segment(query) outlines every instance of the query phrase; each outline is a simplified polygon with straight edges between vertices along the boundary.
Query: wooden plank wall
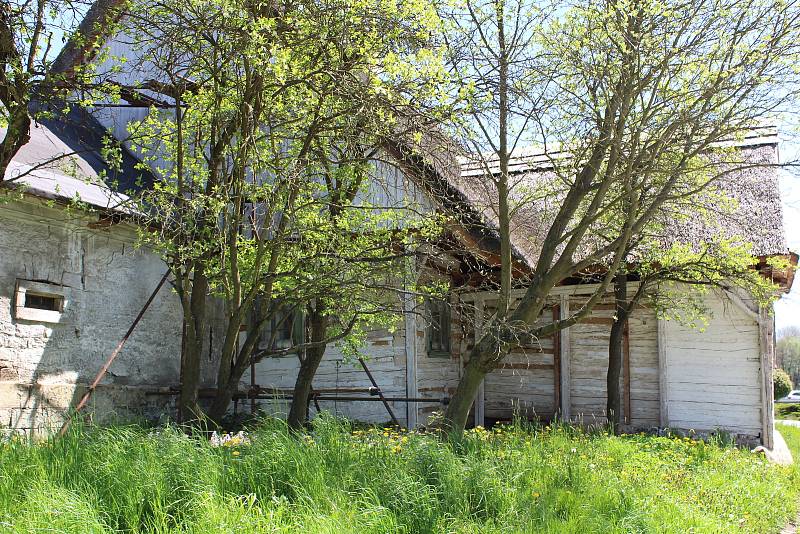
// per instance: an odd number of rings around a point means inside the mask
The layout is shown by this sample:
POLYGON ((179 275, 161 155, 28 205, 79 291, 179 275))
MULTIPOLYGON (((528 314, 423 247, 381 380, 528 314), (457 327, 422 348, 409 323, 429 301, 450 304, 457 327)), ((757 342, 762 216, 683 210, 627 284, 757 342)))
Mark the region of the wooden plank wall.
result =
MULTIPOLYGON (((605 411, 607 391, 606 382, 608 363, 608 345, 615 304, 609 300, 596 306, 589 316, 569 329, 570 349, 570 418, 581 420, 585 423, 605 423, 605 411)), ((628 324, 624 355, 623 372, 621 377, 623 421, 635 428, 659 425, 659 388, 657 334, 657 322, 654 311, 641 307, 632 314, 628 324)), ((577 311, 585 299, 573 296, 570 300, 570 308, 577 311)))
MULTIPOLYGON (((488 418, 510 419, 516 414, 529 420, 539 417, 548 419, 553 417, 558 407, 557 399, 558 395, 556 367, 559 363, 556 352, 555 336, 535 340, 526 346, 514 349, 504 361, 500 368, 488 374, 485 380, 485 413, 488 418)), ((536 325, 546 324, 551 321, 553 312, 558 313, 557 307, 547 307, 536 325)), ((487 303, 487 314, 493 311, 491 303, 487 303)))
MULTIPOLYGON (((460 364, 461 337, 459 328, 453 328, 454 338, 451 344, 453 348, 450 358, 429 357, 427 353, 426 327, 427 323, 424 316, 416 316, 416 330, 414 334, 417 353, 417 396, 438 400, 453 393, 460 377, 460 364)), ((386 397, 406 397, 406 359, 405 328, 402 322, 393 334, 386 332, 373 332, 363 352, 369 358, 365 361, 386 397)), ((313 382, 314 388, 362 388, 365 392, 371 385, 367 376, 357 361, 349 360, 335 347, 329 347, 313 382)), ((256 384, 266 388, 292 388, 299 368, 298 358, 294 355, 280 358, 268 358, 256 365, 256 384)), ((381 402, 338 401, 319 402, 322 409, 350 419, 367 422, 384 423, 390 419, 381 402)), ((417 424, 424 425, 433 412, 443 410, 443 404, 437 403, 417 403, 417 424)), ((259 408, 276 415, 286 415, 289 403, 283 401, 261 400, 258 404, 259 408)), ((391 407, 402 424, 407 424, 406 403, 392 402, 391 407)), ((310 415, 314 416, 316 412, 312 404, 310 415)), ((242 404, 241 409, 249 409, 249 405, 242 404)), ((243 383, 241 387, 245 389, 250 385, 243 383)))
POLYGON ((731 302, 718 296, 709 296, 707 303, 712 318, 704 332, 681 325, 674 321, 665 321, 665 357, 669 371, 667 380, 668 426, 707 431, 724 428, 734 433, 756 436, 761 432, 761 403, 759 327, 757 321, 731 302))
MULTIPOLYGON (((384 394, 389 397, 404 397, 406 393, 406 384, 404 330, 400 328, 394 335, 387 332, 374 332, 363 351, 368 357, 366 362, 384 394)), ((336 347, 329 347, 317 372, 313 384, 315 388, 362 388, 366 392, 371 384, 366 374, 357 361, 346 359, 336 347)), ((293 355, 279 358, 266 358, 256 365, 256 382, 259 386, 267 388, 293 388, 299 366, 298 358, 293 355)), ((321 408, 341 416, 361 421, 380 423, 389 421, 389 416, 382 404, 378 402, 327 401, 320 403, 321 408)), ((262 400, 257 403, 259 408, 276 415, 285 415, 288 410, 288 403, 284 401, 262 400)), ((405 424, 406 416, 406 408, 404 403, 390 403, 393 410, 400 421, 405 424)), ((313 416, 317 413, 312 404, 310 415, 313 416)), ((249 406, 242 405, 239 409, 249 409, 249 406)), ((250 385, 243 383, 241 387, 245 389, 250 385)))
MULTIPOLYGON (((427 319, 424 315, 418 316, 416 321, 417 357, 417 389, 419 397, 424 398, 440 399, 452 396, 458 384, 461 374, 462 357, 472 345, 474 335, 472 331, 467 332, 465 326, 472 323, 460 320, 460 309, 457 304, 457 300, 454 296, 451 300, 451 349, 449 358, 441 357, 430 357, 427 350, 427 319)), ((417 411, 418 423, 423 426, 427 424, 434 412, 441 412, 446 408, 441 404, 417 404, 417 411)))

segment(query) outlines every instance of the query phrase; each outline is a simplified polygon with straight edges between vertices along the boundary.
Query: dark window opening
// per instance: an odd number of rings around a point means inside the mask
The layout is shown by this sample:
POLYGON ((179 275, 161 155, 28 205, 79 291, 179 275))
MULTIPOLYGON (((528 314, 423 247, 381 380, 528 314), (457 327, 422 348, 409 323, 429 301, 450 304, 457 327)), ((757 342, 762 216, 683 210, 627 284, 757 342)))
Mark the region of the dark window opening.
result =
POLYGON ((274 315, 264 337, 267 342, 272 341, 269 350, 284 349, 293 347, 302 343, 304 339, 303 330, 304 330, 303 315, 300 311, 295 310, 288 312, 280 311, 274 315))
POLYGON ((430 317, 430 321, 427 334, 428 342, 428 355, 434 357, 450 357, 450 336, 451 332, 450 307, 447 301, 439 299, 427 299, 428 310, 430 317))
POLYGON ((29 308, 61 312, 62 297, 34 294, 27 292, 25 294, 25 300, 24 307, 29 308))

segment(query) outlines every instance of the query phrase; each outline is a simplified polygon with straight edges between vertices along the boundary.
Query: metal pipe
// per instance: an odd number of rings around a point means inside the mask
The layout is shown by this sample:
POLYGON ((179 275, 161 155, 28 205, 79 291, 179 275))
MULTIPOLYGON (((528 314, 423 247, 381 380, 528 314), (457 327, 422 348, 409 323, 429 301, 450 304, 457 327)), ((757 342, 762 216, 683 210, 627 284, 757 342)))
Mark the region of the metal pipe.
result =
MULTIPOLYGON (((414 397, 383 397, 383 399, 376 397, 356 396, 322 395, 312 396, 312 398, 319 401, 354 401, 377 402, 381 402, 385 401, 390 402, 430 403, 434 403, 449 404, 449 398, 438 399, 414 397)), ((273 399, 290 400, 294 397, 291 395, 283 395, 279 394, 273 395, 257 394, 254 398, 263 399, 273 399)), ((236 398, 248 398, 248 395, 243 393, 234 397, 236 398)))
MULTIPOLYGON (((328 394, 312 393, 309 398, 318 401, 356 401, 377 402, 381 400, 376 393, 368 391, 371 396, 345 395, 337 395, 335 390, 330 390, 328 394)), ((273 390, 273 393, 257 392, 239 392, 234 395, 234 399, 248 399, 252 398, 261 399, 274 399, 291 400, 294 396, 290 393, 281 393, 280 390, 273 390)), ((449 404, 449 397, 437 398, 414 397, 383 397, 387 402, 435 403, 449 404)), ((174 388, 167 390, 163 389, 145 392, 148 395, 175 395, 179 394, 179 389, 174 388)), ((200 397, 205 397, 214 396, 214 392, 207 389, 199 392, 200 397)), ((343 388, 342 392, 347 392, 352 389, 357 388, 343 388)), ((282 391, 290 391, 286 389, 282 391)))
POLYGON ((344 396, 318 396, 317 399, 321 401, 379 401, 384 400, 390 402, 423 403, 432 403, 449 404, 449 398, 436 399, 413 397, 383 397, 383 399, 374 397, 344 396))
POLYGON ((88 388, 73 411, 67 418, 59 431, 58 436, 61 437, 65 434, 71 423, 72 419, 78 412, 84 408, 91 396, 102 379, 106 374, 114 361, 141 320, 144 314, 169 276, 170 270, 168 269, 163 276, 123 337, 111 354, 98 373, 92 383, 88 388))
POLYGON ((377 393, 379 397, 391 418, 392 421, 395 425, 400 426, 399 421, 392 410, 390 406, 379 387, 376 381, 362 358, 358 356, 358 360, 374 387, 377 389, 377 393))

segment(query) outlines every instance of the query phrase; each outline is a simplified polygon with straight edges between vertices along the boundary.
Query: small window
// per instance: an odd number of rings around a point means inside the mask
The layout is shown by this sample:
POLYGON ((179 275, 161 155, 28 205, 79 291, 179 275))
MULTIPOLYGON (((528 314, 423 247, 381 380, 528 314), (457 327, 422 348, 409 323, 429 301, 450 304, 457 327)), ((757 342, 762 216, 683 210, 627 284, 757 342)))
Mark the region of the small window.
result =
POLYGON ((263 339, 266 345, 271 342, 271 346, 267 347, 270 350, 286 349, 301 344, 304 338, 303 333, 304 328, 302 312, 296 311, 280 311, 274 315, 263 339))
POLYGON ((450 357, 450 305, 446 300, 430 298, 426 300, 429 317, 429 323, 427 331, 428 351, 428 357, 450 357))
POLYGON ((63 302, 63 298, 59 296, 34 294, 26 291, 24 307, 26 308, 43 310, 56 311, 61 312, 61 303, 63 302))
POLYGON ((67 306, 67 301, 69 294, 69 288, 58 284, 26 280, 17 280, 14 311, 16 319, 36 322, 55 323, 60 322, 63 313, 67 306))

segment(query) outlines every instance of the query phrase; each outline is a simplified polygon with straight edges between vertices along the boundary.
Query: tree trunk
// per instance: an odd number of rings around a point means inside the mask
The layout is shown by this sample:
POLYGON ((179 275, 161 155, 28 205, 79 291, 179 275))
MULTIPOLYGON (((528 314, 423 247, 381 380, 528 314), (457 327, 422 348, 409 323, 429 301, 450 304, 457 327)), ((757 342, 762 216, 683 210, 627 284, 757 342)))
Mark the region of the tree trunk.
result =
POLYGON ((248 331, 248 335, 240 349, 235 346, 231 348, 236 356, 222 357, 220 365, 226 365, 230 368, 228 373, 219 372, 217 380, 217 392, 208 413, 209 419, 215 424, 219 425, 226 413, 237 391, 242 378, 245 372, 251 365, 253 361, 253 354, 257 347, 264 324, 259 318, 253 327, 248 331))
POLYGON ((615 314, 612 324, 609 342, 609 358, 607 374, 607 404, 606 409, 607 419, 614 433, 618 433, 621 420, 621 401, 620 380, 623 364, 624 336, 625 328, 628 318, 627 285, 627 275, 619 272, 614 279, 615 299, 615 314))
MULTIPOLYGON (((309 397, 311 392, 313 379, 324 355, 326 345, 322 344, 308 349, 304 358, 301 362, 294 388, 292 400, 287 420, 289 427, 296 430, 301 429, 307 421, 307 412, 309 397)), ((322 342, 325 338, 327 331, 327 320, 320 305, 312 310, 309 316, 311 342, 322 342)))
POLYGON ((0 143, 0 183, 5 179, 8 167, 14 157, 21 147, 28 143, 30 139, 30 133, 31 121, 27 106, 27 99, 12 107, 9 111, 8 123, 6 127, 6 133, 4 138, 0 143))
POLYGON ((497 353, 497 345, 494 339, 488 335, 484 335, 470 353, 470 358, 464 369, 464 373, 459 381, 457 388, 448 405, 440 429, 448 433, 459 434, 465 430, 470 408, 475 399, 481 383, 491 367, 486 362, 492 354, 497 353))
POLYGON ((190 295, 190 314, 186 322, 186 336, 181 357, 181 391, 179 399, 179 413, 180 423, 189 424, 199 421, 202 416, 202 411, 197 402, 200 378, 200 368, 204 344, 203 339, 206 322, 206 302, 208 290, 208 281, 202 269, 195 269, 194 279, 190 295))
POLYGON ((197 396, 199 387, 200 363, 200 356, 202 352, 202 343, 198 340, 203 334, 196 335, 194 327, 187 326, 185 339, 181 359, 181 390, 179 398, 178 414, 180 423, 189 424, 198 420, 200 415, 200 408, 197 402, 197 396))

